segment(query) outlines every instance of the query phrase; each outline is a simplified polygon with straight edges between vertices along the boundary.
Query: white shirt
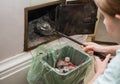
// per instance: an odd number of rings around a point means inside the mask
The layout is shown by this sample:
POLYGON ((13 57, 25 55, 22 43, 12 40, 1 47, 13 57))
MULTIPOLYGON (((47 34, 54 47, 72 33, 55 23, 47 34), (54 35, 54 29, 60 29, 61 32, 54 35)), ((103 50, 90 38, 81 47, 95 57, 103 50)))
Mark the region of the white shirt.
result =
POLYGON ((120 84, 120 49, 116 51, 116 55, 111 61, 108 65, 108 67, 104 72, 104 74, 100 75, 97 79, 93 84, 120 84))

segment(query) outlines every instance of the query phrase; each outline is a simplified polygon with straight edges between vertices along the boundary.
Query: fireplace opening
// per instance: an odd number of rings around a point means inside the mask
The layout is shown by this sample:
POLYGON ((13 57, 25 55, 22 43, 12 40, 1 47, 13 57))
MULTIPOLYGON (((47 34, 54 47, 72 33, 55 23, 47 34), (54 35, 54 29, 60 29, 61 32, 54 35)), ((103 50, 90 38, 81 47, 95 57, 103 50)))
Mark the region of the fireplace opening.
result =
POLYGON ((25 29, 24 46, 24 50, 27 51, 36 47, 41 44, 45 43, 58 38, 58 36, 56 35, 54 35, 50 32, 46 32, 41 29, 44 28, 45 28, 51 31, 53 29, 58 31, 67 35, 84 34, 94 34, 95 29, 95 25, 97 18, 96 20, 97 14, 97 8, 93 2, 89 3, 73 3, 65 4, 65 2, 61 1, 54 1, 56 2, 51 2, 44 4, 36 6, 30 7, 25 8, 25 29))

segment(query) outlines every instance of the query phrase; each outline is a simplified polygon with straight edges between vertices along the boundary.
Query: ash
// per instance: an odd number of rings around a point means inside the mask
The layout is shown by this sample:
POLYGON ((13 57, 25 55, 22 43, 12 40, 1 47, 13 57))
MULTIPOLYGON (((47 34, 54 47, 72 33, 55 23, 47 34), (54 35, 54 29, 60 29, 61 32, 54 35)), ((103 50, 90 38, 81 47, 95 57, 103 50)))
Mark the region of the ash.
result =
POLYGON ((35 46, 43 42, 45 42, 51 39, 52 37, 53 39, 52 35, 45 32, 41 30, 42 27, 46 27, 44 28, 51 30, 53 28, 55 28, 55 21, 54 21, 50 18, 49 14, 45 14, 47 15, 42 16, 39 18, 29 22, 28 27, 28 46, 30 47, 35 46))

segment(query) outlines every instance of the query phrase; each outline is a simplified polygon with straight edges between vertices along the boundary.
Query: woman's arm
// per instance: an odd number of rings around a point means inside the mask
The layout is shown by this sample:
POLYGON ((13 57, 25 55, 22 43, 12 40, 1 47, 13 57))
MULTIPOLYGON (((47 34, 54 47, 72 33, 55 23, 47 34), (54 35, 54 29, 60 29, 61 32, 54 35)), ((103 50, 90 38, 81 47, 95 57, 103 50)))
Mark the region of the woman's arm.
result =
POLYGON ((99 52, 105 54, 105 55, 110 54, 113 56, 117 55, 116 54, 116 50, 119 49, 120 49, 120 45, 108 46, 102 46, 92 42, 87 42, 83 44, 87 45, 85 46, 87 47, 82 47, 83 50, 89 54, 92 55, 94 51, 99 52))

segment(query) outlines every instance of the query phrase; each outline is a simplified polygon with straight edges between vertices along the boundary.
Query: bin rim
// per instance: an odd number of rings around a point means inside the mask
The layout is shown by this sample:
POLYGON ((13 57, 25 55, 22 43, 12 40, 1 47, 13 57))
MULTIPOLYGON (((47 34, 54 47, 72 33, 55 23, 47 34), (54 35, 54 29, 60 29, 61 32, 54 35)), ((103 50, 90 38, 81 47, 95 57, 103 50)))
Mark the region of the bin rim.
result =
POLYGON ((71 73, 75 70, 76 70, 81 67, 85 65, 91 61, 92 59, 88 54, 77 49, 72 46, 68 45, 65 45, 61 47, 62 48, 66 47, 66 46, 74 48, 74 49, 79 51, 84 54, 88 57, 88 60, 87 60, 79 65, 77 66, 76 67, 76 68, 69 71, 65 73, 61 73, 56 71, 54 67, 53 67, 43 60, 43 57, 47 56, 47 55, 48 53, 55 52, 55 51, 56 50, 60 48, 56 48, 55 50, 51 50, 53 51, 47 53, 47 54, 45 54, 42 55, 41 58, 44 64, 45 63, 48 67, 48 68, 52 70, 56 73, 62 76, 65 76, 71 73))

